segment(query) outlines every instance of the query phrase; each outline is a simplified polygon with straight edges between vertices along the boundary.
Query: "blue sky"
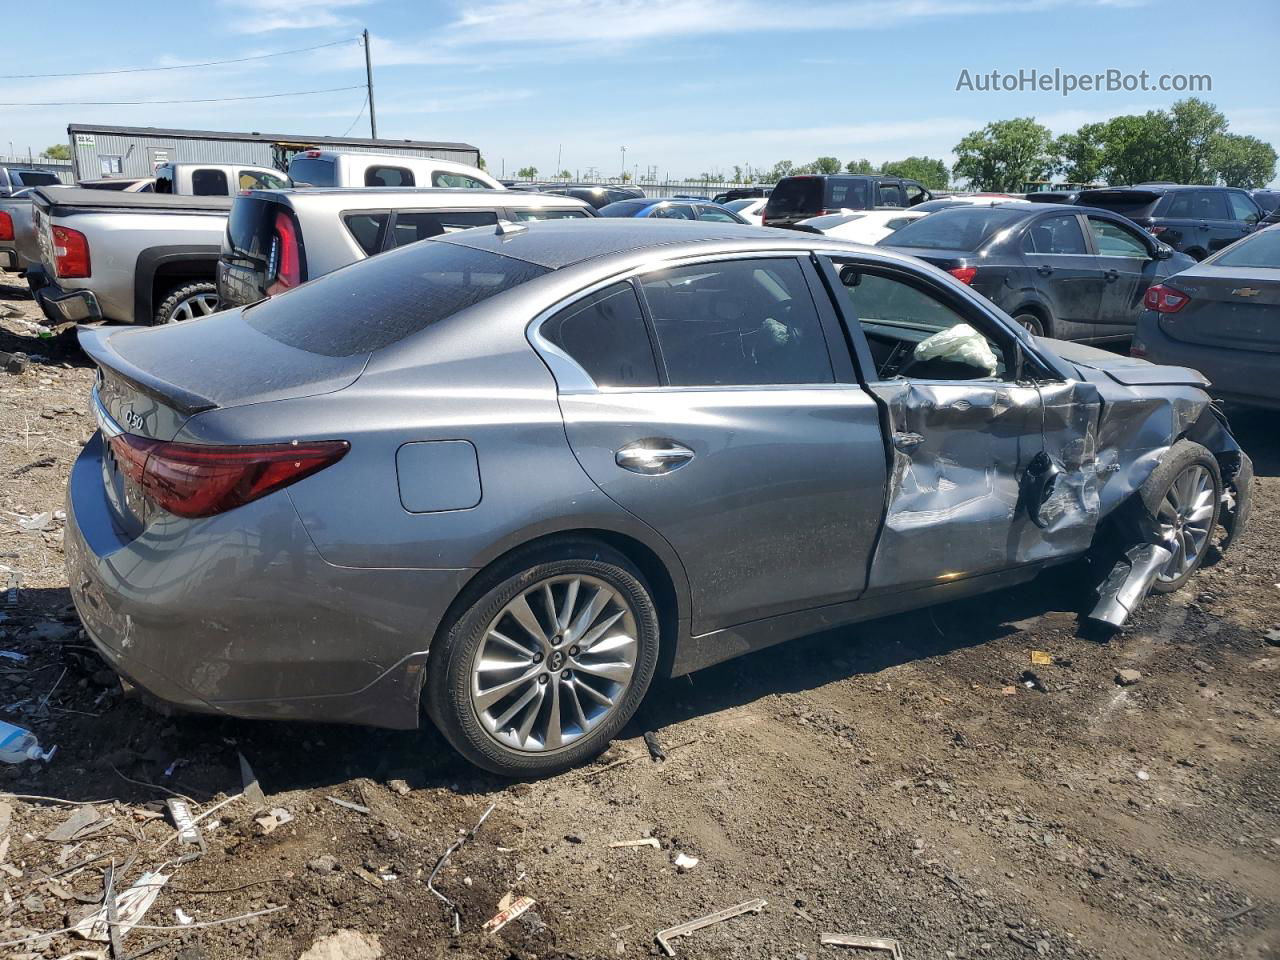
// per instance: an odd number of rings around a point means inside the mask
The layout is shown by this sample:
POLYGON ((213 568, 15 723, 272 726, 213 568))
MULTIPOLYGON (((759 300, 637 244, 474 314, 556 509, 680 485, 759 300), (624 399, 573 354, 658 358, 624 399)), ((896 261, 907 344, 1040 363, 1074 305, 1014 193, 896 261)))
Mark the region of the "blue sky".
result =
MULTIPOLYGON (((1280 85, 1266 49, 1280 31, 1280 5, 1273 0, 1205 4, 1196 0, 793 0, 614 0, 472 0, 466 3, 389 0, 235 0, 142 2, 124 8, 66 0, 57 5, 57 30, 25 33, 11 21, 9 51, 4 73, 44 73, 175 64, 272 52, 355 36, 366 26, 372 34, 379 133, 385 137, 468 141, 480 147, 494 173, 530 164, 549 175, 557 164, 574 171, 620 172, 624 145, 627 168, 682 176, 826 155, 884 161, 918 153, 945 157, 964 133, 994 119, 1033 115, 1059 134, 1086 122, 1168 105, 1181 93, 956 92, 960 71, 1039 69, 1089 73, 1110 69, 1211 74, 1213 91, 1202 95, 1226 112, 1233 132, 1253 134, 1280 146, 1280 85)), ((340 135, 352 126, 364 98, 359 89, 313 96, 234 103, 136 106, 0 107, 0 153, 64 142, 71 121, 314 135, 340 135)), ((92 77, 4 81, 0 101, 176 99, 273 93, 362 84, 364 54, 355 43, 304 54, 212 68, 92 77)), ((368 135, 367 113, 352 132, 368 135)))

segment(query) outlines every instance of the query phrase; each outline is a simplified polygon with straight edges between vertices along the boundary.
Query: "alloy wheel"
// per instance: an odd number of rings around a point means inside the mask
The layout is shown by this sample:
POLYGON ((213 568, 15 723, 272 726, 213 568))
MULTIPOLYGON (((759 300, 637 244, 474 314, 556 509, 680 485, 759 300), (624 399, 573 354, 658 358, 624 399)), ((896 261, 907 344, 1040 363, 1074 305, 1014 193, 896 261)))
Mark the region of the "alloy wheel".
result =
POLYGON ((476 716, 489 736, 505 747, 528 752, 546 752, 566 747, 590 732, 615 710, 632 680, 639 650, 636 613, 620 593, 601 578, 572 574, 548 577, 521 591, 492 619, 478 648, 471 668, 471 701, 476 716))
POLYGON ((169 316, 167 322, 180 322, 210 315, 217 312, 219 299, 216 293, 201 292, 193 295, 180 301, 169 316))
POLYGON ((1193 462, 1174 479, 1159 506, 1156 517, 1159 533, 1165 547, 1171 551, 1172 557, 1158 575, 1158 579, 1167 582, 1176 581, 1197 564, 1209 543, 1214 511, 1215 486, 1213 477, 1205 466, 1193 462))

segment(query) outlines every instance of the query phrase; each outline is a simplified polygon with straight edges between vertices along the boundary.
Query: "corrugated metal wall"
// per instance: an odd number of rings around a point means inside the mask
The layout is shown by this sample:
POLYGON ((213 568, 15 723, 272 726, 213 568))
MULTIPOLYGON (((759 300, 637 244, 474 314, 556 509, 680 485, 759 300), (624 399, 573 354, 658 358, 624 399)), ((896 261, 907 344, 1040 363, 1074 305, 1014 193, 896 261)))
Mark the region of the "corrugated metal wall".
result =
MULTIPOLYGON (((274 166, 272 142, 166 137, 81 131, 73 135, 73 149, 77 179, 90 179, 106 176, 141 177, 151 176, 157 164, 166 162, 241 163, 270 168, 274 166), (104 168, 104 158, 119 158, 119 170, 104 168)), ((377 153, 438 158, 474 164, 476 157, 471 151, 427 149, 407 146, 376 147, 325 143, 322 149, 346 152, 377 153)))

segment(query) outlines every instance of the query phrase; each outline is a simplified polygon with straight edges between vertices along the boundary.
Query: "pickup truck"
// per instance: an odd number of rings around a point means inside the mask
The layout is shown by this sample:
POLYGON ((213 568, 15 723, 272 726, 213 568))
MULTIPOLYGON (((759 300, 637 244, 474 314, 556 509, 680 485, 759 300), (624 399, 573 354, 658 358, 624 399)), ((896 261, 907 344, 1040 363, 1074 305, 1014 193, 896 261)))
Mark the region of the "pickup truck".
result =
POLYGON ((23 273, 39 263, 39 254, 32 223, 32 201, 30 196, 31 188, 25 188, 18 196, 0 197, 0 271, 23 273))
POLYGON ((13 165, 0 165, 0 197, 8 197, 27 188, 45 185, 53 185, 60 182, 57 175, 48 171, 29 169, 13 165))
POLYGON ((47 319, 53 323, 105 320, 119 323, 162 324, 215 312, 217 305, 214 277, 232 197, 136 193, 51 187, 38 189, 32 194, 33 224, 41 262, 28 270, 28 281, 47 319))
POLYGON ((167 163, 156 169, 154 192, 161 194, 173 194, 189 196, 233 196, 244 190, 255 189, 282 189, 292 185, 287 176, 274 169, 240 164, 188 163, 167 163))
POLYGON ((503 185, 479 168, 448 160, 391 154, 349 153, 334 151, 306 150, 295 155, 289 163, 288 175, 295 185, 315 187, 367 187, 400 188, 425 187, 505 190, 503 185))

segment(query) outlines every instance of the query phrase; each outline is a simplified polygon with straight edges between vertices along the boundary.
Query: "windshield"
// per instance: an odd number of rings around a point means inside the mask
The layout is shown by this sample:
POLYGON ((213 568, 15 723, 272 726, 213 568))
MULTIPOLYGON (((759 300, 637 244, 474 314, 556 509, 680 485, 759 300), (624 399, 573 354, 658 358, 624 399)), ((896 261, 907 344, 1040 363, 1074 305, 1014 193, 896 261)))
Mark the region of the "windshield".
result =
POLYGON ((1106 191, 1087 191, 1080 194, 1078 202, 1082 205, 1102 208, 1131 218, 1151 216, 1155 206, 1163 195, 1147 191, 1135 191, 1110 190, 1106 191))
POLYGON ((55 174, 44 172, 25 170, 21 171, 12 171, 14 182, 29 187, 55 185, 60 182, 55 174))
POLYGON ((1027 215, 1022 210, 981 207, 957 208, 936 212, 907 224, 881 242, 886 245, 931 249, 946 249, 974 251, 996 233, 1016 223, 1027 215))
POLYGON ((633 217, 642 210, 654 204, 654 200, 647 199, 617 201, 601 207, 598 212, 601 217, 633 217))
POLYGON ((1270 228, 1254 234, 1226 248, 1219 254, 1208 262, 1215 266, 1228 267, 1246 267, 1280 269, 1280 229, 1270 228))
POLYGON ((728 209, 734 212, 740 212, 748 207, 760 202, 758 198, 751 198, 747 199, 741 199, 728 202, 724 206, 728 209))
POLYGON ((250 326, 281 343, 324 356, 343 357, 380 350, 489 298, 549 272, 547 268, 497 254, 441 242, 415 244, 356 263, 246 309, 243 316, 250 326))
POLYGON ((336 185, 335 164, 329 160, 301 157, 296 157, 290 162, 288 174, 290 180, 297 186, 331 187, 336 185))

